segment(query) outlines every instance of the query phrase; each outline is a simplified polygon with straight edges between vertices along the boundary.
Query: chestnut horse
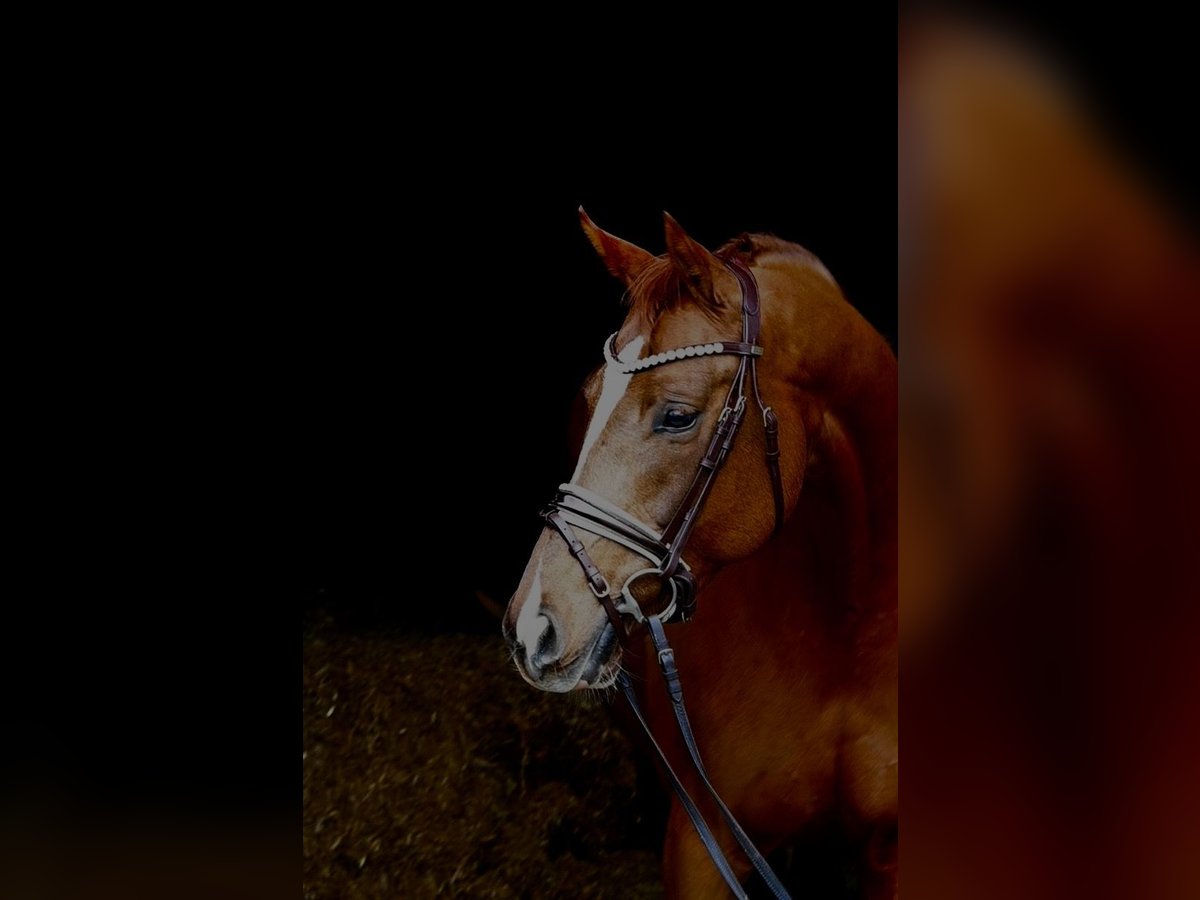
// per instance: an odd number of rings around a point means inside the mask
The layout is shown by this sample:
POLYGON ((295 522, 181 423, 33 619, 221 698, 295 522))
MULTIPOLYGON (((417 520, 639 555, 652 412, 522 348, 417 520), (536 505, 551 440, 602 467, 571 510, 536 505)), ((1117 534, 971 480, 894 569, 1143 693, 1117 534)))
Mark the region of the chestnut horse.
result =
MULTIPOLYGON (((785 522, 776 537, 772 488, 764 458, 764 429, 750 414, 705 504, 683 555, 700 591, 694 619, 667 627, 689 702, 689 714, 712 783, 759 848, 767 853, 833 823, 860 852, 864 871, 855 881, 865 897, 896 896, 897 771, 896 358, 885 340, 849 305, 825 267, 803 247, 769 236, 748 233, 711 254, 666 217, 667 253, 661 258, 598 229, 580 210, 584 230, 610 271, 626 285, 631 307, 611 349, 623 363, 681 346, 737 340, 742 311, 739 287, 726 262, 748 267, 760 287, 762 359, 758 362, 760 391, 779 419, 785 522)), ((590 419, 572 481, 662 531, 684 497, 709 440, 739 362, 728 355, 698 356, 624 377, 620 366, 606 365, 591 376, 584 388, 590 419)), ((610 687, 622 669, 631 675, 655 736, 694 797, 700 788, 676 729, 654 660, 639 632, 621 642, 563 540, 548 528, 539 539, 504 618, 504 632, 523 678, 539 689, 559 692, 610 687)), ((668 897, 726 897, 728 891, 677 800, 672 801, 662 862, 668 897)), ((617 586, 645 564, 645 559, 613 541, 585 532, 579 536, 597 567, 617 586)), ((699 803, 740 879, 752 871, 710 805, 699 803)))

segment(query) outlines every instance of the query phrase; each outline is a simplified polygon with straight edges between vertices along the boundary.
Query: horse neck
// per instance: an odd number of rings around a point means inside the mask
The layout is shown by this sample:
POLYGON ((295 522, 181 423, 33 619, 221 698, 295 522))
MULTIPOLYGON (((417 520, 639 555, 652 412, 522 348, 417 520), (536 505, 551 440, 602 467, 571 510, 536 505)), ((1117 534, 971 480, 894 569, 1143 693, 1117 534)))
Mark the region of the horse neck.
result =
POLYGON ((802 336, 797 346, 791 386, 801 408, 808 439, 808 456, 799 500, 790 525, 781 539, 795 559, 808 559, 832 603, 856 609, 895 609, 897 534, 897 366, 895 356, 883 338, 845 302, 840 300, 832 308, 841 319, 832 331, 793 323, 794 333, 802 336))
POLYGON ((801 507, 806 544, 827 560, 841 556, 847 564, 846 602, 852 607, 895 605, 897 532, 896 459, 896 401, 893 395, 876 397, 876 403, 844 411, 826 410, 803 490, 818 501, 801 507))

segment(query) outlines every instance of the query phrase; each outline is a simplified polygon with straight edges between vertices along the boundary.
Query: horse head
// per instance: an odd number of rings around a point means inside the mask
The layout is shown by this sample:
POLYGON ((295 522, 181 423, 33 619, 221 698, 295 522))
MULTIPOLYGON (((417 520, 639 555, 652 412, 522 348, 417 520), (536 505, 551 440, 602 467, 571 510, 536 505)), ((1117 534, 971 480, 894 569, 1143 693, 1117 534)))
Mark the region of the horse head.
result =
POLYGON ((620 633, 595 584, 616 594, 624 588, 634 607, 649 616, 674 597, 655 573, 654 554, 637 550, 639 532, 670 537, 682 514, 734 404, 732 385, 742 377, 748 427, 741 428, 688 529, 679 572, 697 591, 724 565, 752 554, 769 540, 777 527, 771 472, 762 462, 769 448, 768 420, 775 419, 780 450, 779 519, 786 519, 798 501, 808 456, 809 434, 825 424, 810 373, 836 369, 845 338, 827 333, 846 324, 828 311, 845 304, 835 283, 817 259, 798 246, 765 235, 743 235, 713 253, 688 236, 670 216, 665 216, 667 253, 659 257, 599 229, 581 210, 582 227, 610 272, 625 284, 629 310, 621 327, 605 347, 606 363, 590 375, 582 389, 590 417, 569 488, 589 510, 614 510, 629 541, 616 539, 602 528, 560 534, 548 527, 541 535, 505 615, 504 631, 522 676, 537 688, 556 692, 609 686, 620 670, 620 633), (751 272, 762 319, 761 359, 736 347, 745 321, 744 292, 735 271, 751 272), (753 359, 755 385, 744 373, 745 358, 753 359), (589 563, 581 572, 579 548, 589 563))

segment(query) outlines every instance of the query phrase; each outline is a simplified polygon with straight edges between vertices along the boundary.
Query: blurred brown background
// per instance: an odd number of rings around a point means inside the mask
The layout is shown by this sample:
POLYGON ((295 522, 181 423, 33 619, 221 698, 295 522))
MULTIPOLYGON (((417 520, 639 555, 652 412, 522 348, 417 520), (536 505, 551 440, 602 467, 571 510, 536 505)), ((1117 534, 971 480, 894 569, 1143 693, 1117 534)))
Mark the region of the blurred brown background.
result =
POLYGON ((900 51, 900 307, 902 339, 901 552, 902 884, 910 897, 1196 896, 1200 759, 1200 670, 1194 648, 1200 614, 1195 511, 1200 500, 1197 350, 1200 345, 1200 269, 1194 225, 1195 184, 1178 163, 1195 157, 1196 139, 1181 113, 1195 76, 1167 22, 1118 16, 1083 34, 1045 17, 912 15, 902 21, 900 51))

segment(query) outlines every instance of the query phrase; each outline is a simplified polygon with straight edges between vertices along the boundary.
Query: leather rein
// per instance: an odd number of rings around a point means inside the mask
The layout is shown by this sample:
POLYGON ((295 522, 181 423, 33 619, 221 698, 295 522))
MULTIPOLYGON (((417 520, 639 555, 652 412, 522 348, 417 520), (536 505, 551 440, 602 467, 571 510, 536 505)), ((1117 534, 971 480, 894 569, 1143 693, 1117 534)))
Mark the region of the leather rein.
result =
MULTIPOLYGON (((761 321, 758 285, 751 270, 737 259, 724 262, 741 287, 742 340, 691 345, 629 362, 618 360, 614 333, 605 344, 606 361, 627 376, 695 357, 726 354, 741 358, 713 434, 689 488, 662 534, 588 489, 570 482, 560 485, 557 496, 541 514, 565 541, 594 595, 603 606, 618 639, 625 637, 622 615, 646 625, 652 639, 672 703, 673 712, 696 773, 743 851, 777 898, 788 898, 787 892, 710 783, 688 720, 678 673, 663 624, 675 618, 685 622, 693 616, 696 604, 695 580, 682 555, 716 479, 733 446, 746 413, 748 385, 761 412, 765 436, 765 457, 772 488, 775 519, 774 534, 779 533, 784 521, 784 495, 779 463, 778 418, 759 393, 756 362, 764 353, 758 342, 761 321), (631 574, 614 597, 612 587, 575 533, 576 528, 619 544, 645 558, 650 565, 631 574), (659 601, 667 600, 661 612, 646 615, 631 589, 642 579, 657 579, 659 601)), ((715 865, 735 897, 747 897, 712 832, 652 734, 627 674, 622 670, 616 680, 662 762, 674 790, 715 865)))

